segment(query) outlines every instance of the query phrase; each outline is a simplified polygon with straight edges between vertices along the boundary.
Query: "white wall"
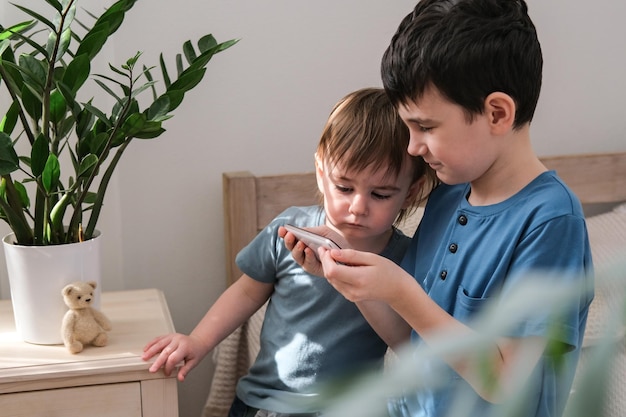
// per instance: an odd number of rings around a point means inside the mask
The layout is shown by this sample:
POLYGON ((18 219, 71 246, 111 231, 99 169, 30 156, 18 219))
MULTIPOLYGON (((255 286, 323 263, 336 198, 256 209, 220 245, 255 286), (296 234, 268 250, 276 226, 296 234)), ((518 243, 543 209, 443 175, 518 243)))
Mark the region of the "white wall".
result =
MULTIPOLYGON (((154 66, 162 50, 170 64, 184 41, 212 32, 219 41, 241 37, 238 45, 214 57, 200 86, 186 95, 186 100, 166 126, 168 132, 156 140, 133 142, 118 172, 117 183, 109 192, 100 228, 106 234, 104 290, 158 287, 165 292, 177 330, 187 334, 225 287, 221 172, 246 169, 258 174, 312 170, 312 155, 326 117, 334 103, 347 92, 365 86, 380 85, 378 61, 402 17, 412 9, 415 0, 270 1, 194 0, 174 2, 170 0, 138 1, 101 61, 119 65, 138 50, 145 51, 141 62, 154 66)), ((622 51, 626 30, 620 19, 626 14, 626 4, 618 0, 601 0, 591 3, 580 0, 529 0, 530 13, 537 25, 545 56, 544 86, 532 131, 539 155, 626 150, 624 110, 626 59, 622 51)), ((198 417, 207 392, 213 366, 209 358, 179 386, 181 417, 198 417)), ((8 4, 0 4, 0 23, 6 25, 18 20, 8 4)), ((9 296, 4 268, 0 268, 0 289, 5 299, 9 296)), ((97 11, 103 0, 82 0, 82 6, 97 11)), ((42 6, 40 1, 29 0, 20 3, 42 6)))

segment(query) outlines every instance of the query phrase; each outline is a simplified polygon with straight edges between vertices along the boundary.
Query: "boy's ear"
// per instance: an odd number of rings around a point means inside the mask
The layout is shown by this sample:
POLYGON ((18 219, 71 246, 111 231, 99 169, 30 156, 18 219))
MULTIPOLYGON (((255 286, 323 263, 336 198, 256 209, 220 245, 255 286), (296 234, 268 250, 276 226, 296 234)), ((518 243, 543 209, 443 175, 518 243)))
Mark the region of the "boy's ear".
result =
POLYGON ((323 181, 324 173, 323 162, 317 152, 315 154, 315 171, 317 184, 319 192, 323 195, 324 193, 323 181))
POLYGON ((496 92, 489 94, 485 100, 485 113, 488 118, 489 123, 491 127, 492 133, 498 135, 503 134, 512 129, 515 120, 516 110, 516 103, 510 95, 500 92, 496 92))

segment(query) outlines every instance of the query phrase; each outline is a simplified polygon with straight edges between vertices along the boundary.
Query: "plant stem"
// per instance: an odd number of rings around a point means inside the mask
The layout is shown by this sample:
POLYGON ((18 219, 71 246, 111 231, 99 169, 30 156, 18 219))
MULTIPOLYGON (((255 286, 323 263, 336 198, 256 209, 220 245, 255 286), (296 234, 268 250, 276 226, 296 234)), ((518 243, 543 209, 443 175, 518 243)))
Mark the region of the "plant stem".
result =
POLYGON ((119 147, 104 174, 99 185, 96 201, 94 203, 87 227, 84 231, 85 240, 92 238, 98 218, 101 211, 106 190, 113 173, 123 153, 133 138, 129 138, 119 147))
MULTIPOLYGON (((78 230, 79 216, 82 212, 82 204, 104 160, 103 156, 109 152, 114 138, 124 121, 132 103, 131 95, 129 92, 129 96, 107 140, 106 144, 98 158, 97 165, 92 169, 88 178, 83 185, 82 190, 77 199, 76 206, 69 225, 68 232, 66 241, 73 237, 73 231, 78 230)), ((91 239, 96 224, 100 213, 103 202, 103 198, 111 176, 116 166, 117 162, 130 142, 132 138, 128 138, 120 146, 102 178, 98 189, 97 198, 92 208, 87 227, 84 231, 84 236, 85 240, 91 239)), ((132 76, 132 69, 128 69, 129 73, 128 77, 129 81, 128 91, 132 92, 132 88, 134 84, 132 76)))

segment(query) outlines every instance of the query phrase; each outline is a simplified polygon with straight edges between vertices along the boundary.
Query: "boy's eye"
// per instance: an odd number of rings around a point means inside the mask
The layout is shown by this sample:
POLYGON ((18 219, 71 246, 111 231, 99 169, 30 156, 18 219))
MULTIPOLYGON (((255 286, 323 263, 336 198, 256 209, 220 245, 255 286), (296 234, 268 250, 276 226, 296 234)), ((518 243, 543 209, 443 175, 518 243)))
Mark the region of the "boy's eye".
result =
POLYGON ((432 129, 432 127, 420 126, 418 127, 420 131, 425 133, 431 131, 432 129))

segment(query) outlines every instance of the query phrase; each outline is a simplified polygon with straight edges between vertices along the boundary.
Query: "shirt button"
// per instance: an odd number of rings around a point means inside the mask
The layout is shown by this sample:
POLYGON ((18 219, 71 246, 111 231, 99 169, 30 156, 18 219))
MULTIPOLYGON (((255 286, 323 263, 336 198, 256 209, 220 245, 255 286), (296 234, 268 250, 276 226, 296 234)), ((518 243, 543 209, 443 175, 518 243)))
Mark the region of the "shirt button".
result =
POLYGON ((449 245, 449 251, 452 253, 456 253, 458 249, 458 248, 457 244, 453 243, 449 245))
POLYGON ((446 270, 442 270, 440 273, 440 276, 441 280, 445 280, 447 276, 447 272, 446 270))
POLYGON ((467 224, 467 217, 464 215, 460 215, 458 218, 458 220, 459 224, 463 226, 467 224))

